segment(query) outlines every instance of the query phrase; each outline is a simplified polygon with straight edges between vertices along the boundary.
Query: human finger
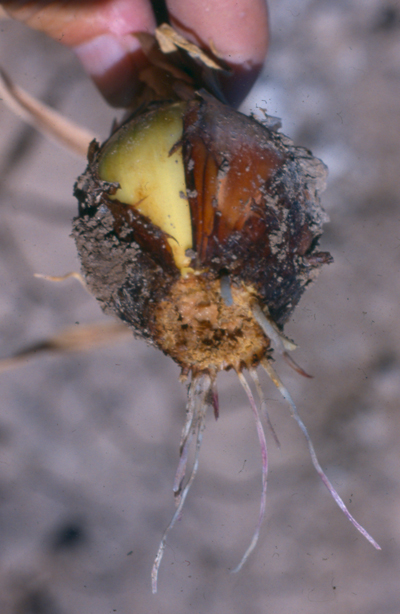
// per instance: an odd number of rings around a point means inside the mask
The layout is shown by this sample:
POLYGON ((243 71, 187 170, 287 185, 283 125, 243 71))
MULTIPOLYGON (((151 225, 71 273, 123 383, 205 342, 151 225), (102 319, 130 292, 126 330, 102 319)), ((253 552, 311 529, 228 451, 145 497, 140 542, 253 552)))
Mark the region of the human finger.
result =
POLYGON ((232 70, 232 75, 224 79, 222 83, 225 95, 232 104, 237 105, 243 100, 253 84, 262 66, 266 56, 268 45, 268 12, 266 0, 209 0, 205 1, 191 0, 166 0, 171 24, 185 36, 203 47, 214 46, 219 55, 228 63, 232 70))
POLYGON ((10 15, 33 28, 44 32, 51 37, 73 49, 85 68, 109 103, 115 106, 129 106, 136 92, 138 83, 138 72, 146 65, 146 59, 137 40, 131 33, 144 31, 153 32, 156 25, 150 2, 146 0, 69 0, 62 2, 54 2, 50 0, 31 1, 6 0, 1 3, 10 15))

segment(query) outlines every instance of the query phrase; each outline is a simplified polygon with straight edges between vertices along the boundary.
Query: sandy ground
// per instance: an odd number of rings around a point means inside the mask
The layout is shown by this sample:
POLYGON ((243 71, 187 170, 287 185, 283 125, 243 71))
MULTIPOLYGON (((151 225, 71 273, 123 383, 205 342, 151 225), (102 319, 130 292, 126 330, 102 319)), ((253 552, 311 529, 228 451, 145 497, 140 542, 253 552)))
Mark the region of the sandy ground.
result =
MULTIPOLYGON (((377 0, 270 0, 272 45, 264 73, 245 106, 247 112, 261 107, 282 118, 284 132, 323 159, 331 169, 324 204, 331 218, 321 245, 336 258, 302 300, 286 330, 300 345, 295 358, 316 377, 309 381, 298 376, 282 363, 277 366, 310 430, 322 464, 351 511, 383 547, 377 553, 345 519, 314 472, 303 437, 271 384, 263 378, 271 416, 283 446, 278 451, 271 439, 268 514, 257 549, 240 575, 230 575, 248 544, 257 519, 261 481, 258 441, 248 404, 233 373, 220 376, 221 416, 217 423, 209 415, 199 472, 182 518, 170 537, 160 574, 159 594, 151 596, 149 571, 163 531, 173 512, 172 485, 185 406, 185 389, 178 382, 178 369, 168 358, 133 340, 85 354, 40 358, 0 377, 0 611, 5 614, 196 613, 229 614, 397 614, 400 610, 400 458, 399 379, 400 157, 400 8, 396 2, 377 0)), ((77 207, 71 195, 74 179, 84 168, 82 161, 73 159, 20 122, 0 103, 0 253, 0 325, 2 357, 66 326, 104 320, 95 301, 73 280, 57 286, 32 277, 34 272, 60 274, 79 268, 69 226, 77 207)), ((23 87, 105 138, 113 116, 68 51, 15 23, 0 23, 0 62, 23 87)))

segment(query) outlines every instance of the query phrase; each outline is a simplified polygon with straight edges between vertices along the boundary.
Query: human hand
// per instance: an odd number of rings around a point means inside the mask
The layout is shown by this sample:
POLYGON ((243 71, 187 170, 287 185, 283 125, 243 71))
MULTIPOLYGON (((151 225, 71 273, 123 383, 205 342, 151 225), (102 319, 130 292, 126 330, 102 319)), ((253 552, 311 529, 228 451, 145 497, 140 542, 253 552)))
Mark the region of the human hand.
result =
POLYGON ((125 107, 130 105, 136 93, 138 84, 138 74, 147 62, 139 43, 132 33, 143 31, 153 33, 157 24, 155 12, 167 13, 171 25, 188 39, 207 49, 211 40, 220 55, 232 69, 232 75, 226 78, 222 86, 227 99, 234 105, 240 104, 252 86, 261 68, 266 55, 268 43, 268 17, 266 0, 168 0, 164 3, 157 0, 68 0, 61 2, 50 0, 3 0, 1 4, 10 16, 21 21, 73 49, 105 98, 111 105, 125 107))

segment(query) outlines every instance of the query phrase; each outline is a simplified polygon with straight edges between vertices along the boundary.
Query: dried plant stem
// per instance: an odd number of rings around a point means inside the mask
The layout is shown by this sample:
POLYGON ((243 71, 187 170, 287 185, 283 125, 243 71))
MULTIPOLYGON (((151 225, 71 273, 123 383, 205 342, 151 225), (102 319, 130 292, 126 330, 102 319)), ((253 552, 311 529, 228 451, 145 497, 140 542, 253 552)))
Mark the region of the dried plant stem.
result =
POLYGON ((28 123, 32 125, 40 132, 48 138, 69 151, 69 152, 82 158, 86 158, 89 143, 93 140, 94 136, 91 132, 69 120, 65 119, 61 114, 37 100, 22 89, 13 83, 9 76, 0 68, 0 97, 15 114, 21 116, 28 123))
MULTIPOLYGON (((197 432, 195 456, 192 470, 188 482, 179 494, 178 503, 177 507, 172 519, 164 533, 154 562, 151 575, 152 581, 152 590, 153 594, 157 592, 158 573, 165 548, 168 534, 173 527, 180 516, 187 496, 197 472, 199 460, 199 456, 202 440, 202 435, 204 428, 205 418, 208 405, 207 399, 211 386, 211 378, 206 374, 202 374, 193 380, 188 392, 188 417, 184 429, 184 441, 182 450, 182 454, 191 438, 190 432, 197 432)), ((185 477, 183 472, 182 479, 185 477)))
POLYGON ((263 427, 261 421, 258 409, 250 388, 244 376, 241 372, 238 372, 239 380, 245 391, 249 400, 253 413, 256 425, 261 450, 262 462, 262 490, 258 522, 250 544, 237 567, 232 570, 232 573, 236 573, 240 571, 251 553, 254 549, 258 540, 260 531, 265 514, 267 485, 268 465, 268 461, 267 444, 263 427))
POLYGON ((261 363, 271 379, 280 392, 283 397, 289 404, 291 415, 296 421, 303 433, 306 439, 313 464, 317 472, 333 498, 348 519, 353 525, 377 550, 381 550, 380 546, 366 530, 356 521, 347 508, 343 501, 322 469, 317 458, 314 447, 311 440, 306 427, 300 417, 296 407, 289 393, 283 384, 268 360, 264 359, 261 363))
POLYGON ((102 323, 83 326, 78 328, 72 326, 65 329, 52 337, 36 343, 20 351, 11 357, 0 359, 0 373, 23 365, 31 358, 35 357, 40 353, 60 353, 84 351, 119 341, 131 339, 133 334, 127 326, 118 322, 102 322, 102 323))
POLYGON ((75 279, 88 291, 86 282, 82 275, 79 272, 73 271, 68 273, 61 276, 54 276, 43 274, 35 273, 34 276, 36 278, 44 279, 44 280, 57 283, 65 281, 71 278, 75 279))
MULTIPOLYGON (((205 66, 218 71, 222 70, 225 64, 221 59, 220 64, 216 62, 196 45, 188 41, 171 27, 169 24, 164 23, 156 29, 155 35, 161 50, 165 54, 174 52, 179 48, 184 49, 192 58, 197 59, 205 66)), ((218 57, 217 53, 214 54, 218 57)))

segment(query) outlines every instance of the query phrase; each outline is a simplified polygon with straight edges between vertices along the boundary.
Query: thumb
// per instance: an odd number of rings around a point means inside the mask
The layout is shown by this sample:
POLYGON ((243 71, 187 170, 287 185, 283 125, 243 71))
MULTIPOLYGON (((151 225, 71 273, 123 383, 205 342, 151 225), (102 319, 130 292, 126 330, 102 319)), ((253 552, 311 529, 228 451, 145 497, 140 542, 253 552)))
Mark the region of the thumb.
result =
POLYGON ((1 3, 10 16, 37 30, 41 31, 61 43, 73 49, 107 101, 114 106, 129 106, 133 99, 138 86, 138 73, 147 63, 138 41, 131 33, 143 31, 153 32, 156 24, 150 3, 145 0, 69 0, 62 2, 54 2, 50 0, 27 1, 15 0, 6 0, 1 3))

